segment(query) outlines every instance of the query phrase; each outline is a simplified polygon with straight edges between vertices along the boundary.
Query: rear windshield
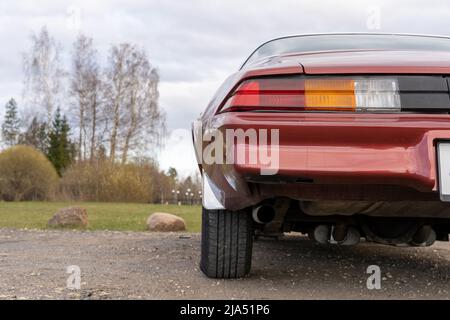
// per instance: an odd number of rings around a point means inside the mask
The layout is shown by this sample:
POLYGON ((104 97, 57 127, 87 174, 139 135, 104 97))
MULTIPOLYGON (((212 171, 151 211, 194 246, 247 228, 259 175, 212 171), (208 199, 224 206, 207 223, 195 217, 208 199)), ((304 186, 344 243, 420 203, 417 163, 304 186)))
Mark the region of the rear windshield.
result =
POLYGON ((282 54, 301 52, 328 51, 341 50, 368 50, 372 49, 403 50, 450 51, 450 38, 426 36, 398 35, 360 34, 336 34, 334 35, 314 35, 296 36, 277 39, 267 42, 254 51, 244 64, 244 66, 252 63, 252 62, 261 58, 282 54))

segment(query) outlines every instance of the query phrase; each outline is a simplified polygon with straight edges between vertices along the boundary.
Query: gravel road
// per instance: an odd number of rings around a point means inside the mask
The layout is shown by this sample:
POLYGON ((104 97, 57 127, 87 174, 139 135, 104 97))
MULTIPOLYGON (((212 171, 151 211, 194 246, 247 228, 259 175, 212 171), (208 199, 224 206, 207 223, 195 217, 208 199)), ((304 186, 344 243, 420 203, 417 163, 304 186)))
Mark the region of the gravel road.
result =
POLYGON ((302 237, 289 236, 282 240, 262 239, 255 242, 252 274, 248 278, 236 280, 216 280, 206 278, 198 269, 200 238, 199 234, 116 232, 45 231, 0 229, 0 299, 251 299, 380 299, 425 298, 450 299, 450 243, 440 242, 429 248, 397 248, 365 243, 352 247, 322 246, 313 243, 302 237), (382 276, 381 290, 368 290, 366 286, 368 265, 380 265, 382 276), (66 286, 67 277, 66 268, 71 265, 78 265, 81 271, 81 290, 69 290, 66 286))

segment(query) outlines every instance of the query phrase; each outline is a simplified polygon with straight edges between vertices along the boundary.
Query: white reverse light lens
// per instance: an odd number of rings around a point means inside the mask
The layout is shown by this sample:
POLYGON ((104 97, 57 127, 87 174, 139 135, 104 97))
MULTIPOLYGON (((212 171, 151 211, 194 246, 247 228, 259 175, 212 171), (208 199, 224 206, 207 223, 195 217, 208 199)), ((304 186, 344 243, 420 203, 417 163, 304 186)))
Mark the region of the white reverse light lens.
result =
POLYGON ((358 111, 382 111, 393 112, 401 110, 401 106, 400 95, 398 89, 398 83, 397 79, 355 79, 355 87, 356 109, 358 111))

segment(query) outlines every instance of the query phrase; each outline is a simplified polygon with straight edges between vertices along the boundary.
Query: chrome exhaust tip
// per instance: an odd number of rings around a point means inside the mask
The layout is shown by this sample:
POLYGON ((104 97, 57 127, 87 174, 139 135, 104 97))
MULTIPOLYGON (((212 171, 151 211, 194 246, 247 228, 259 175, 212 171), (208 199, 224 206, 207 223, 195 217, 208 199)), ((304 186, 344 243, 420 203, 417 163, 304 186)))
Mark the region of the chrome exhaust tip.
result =
POLYGON ((252 214, 253 220, 259 224, 266 224, 272 221, 275 217, 275 210, 272 206, 266 205, 263 205, 253 208, 252 214))

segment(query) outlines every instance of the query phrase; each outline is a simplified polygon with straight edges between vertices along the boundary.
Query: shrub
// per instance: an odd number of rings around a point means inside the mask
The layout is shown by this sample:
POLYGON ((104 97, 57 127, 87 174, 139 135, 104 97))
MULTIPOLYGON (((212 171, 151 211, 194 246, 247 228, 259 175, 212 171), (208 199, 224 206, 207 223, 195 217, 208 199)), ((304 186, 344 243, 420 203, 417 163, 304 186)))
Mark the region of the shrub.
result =
POLYGON ((48 198, 53 191, 58 182, 58 176, 55 169, 45 155, 31 146, 18 145, 7 149, 0 153, 0 198, 9 201, 34 200, 43 200, 48 198))
POLYGON ((92 162, 86 161, 72 164, 63 174, 60 184, 60 192, 59 199, 63 199, 77 201, 91 201, 134 202, 148 203, 154 201, 154 185, 158 171, 155 165, 150 162, 122 164, 116 164, 106 160, 101 160, 92 162))

